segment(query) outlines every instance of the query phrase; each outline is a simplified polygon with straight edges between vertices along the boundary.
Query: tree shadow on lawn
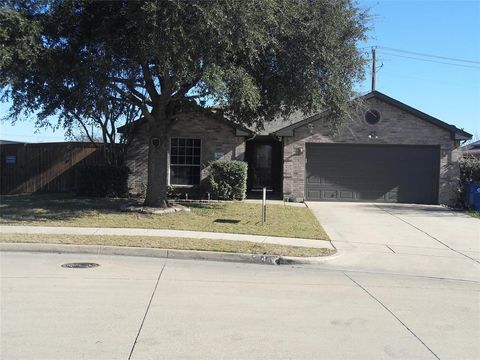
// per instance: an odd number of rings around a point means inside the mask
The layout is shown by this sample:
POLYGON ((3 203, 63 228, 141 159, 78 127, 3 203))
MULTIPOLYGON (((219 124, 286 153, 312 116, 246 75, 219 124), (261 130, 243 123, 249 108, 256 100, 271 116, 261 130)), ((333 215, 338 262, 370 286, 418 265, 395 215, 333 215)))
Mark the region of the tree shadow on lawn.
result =
POLYGON ((90 213, 97 211, 106 214, 116 214, 120 213, 120 205, 126 203, 128 199, 112 198, 90 198, 76 197, 70 194, 33 194, 29 195, 8 195, 0 197, 0 223, 17 222, 33 222, 62 221, 80 218, 90 213))

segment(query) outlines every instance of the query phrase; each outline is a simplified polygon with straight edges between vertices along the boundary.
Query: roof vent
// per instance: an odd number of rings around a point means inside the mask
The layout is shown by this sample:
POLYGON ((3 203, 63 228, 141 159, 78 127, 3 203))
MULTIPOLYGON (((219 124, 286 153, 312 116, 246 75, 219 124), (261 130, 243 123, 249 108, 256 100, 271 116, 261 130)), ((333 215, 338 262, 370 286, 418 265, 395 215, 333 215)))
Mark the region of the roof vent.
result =
POLYGON ((365 113, 365 120, 368 124, 373 125, 377 124, 379 122, 380 118, 381 117, 379 112, 377 110, 371 109, 365 113))

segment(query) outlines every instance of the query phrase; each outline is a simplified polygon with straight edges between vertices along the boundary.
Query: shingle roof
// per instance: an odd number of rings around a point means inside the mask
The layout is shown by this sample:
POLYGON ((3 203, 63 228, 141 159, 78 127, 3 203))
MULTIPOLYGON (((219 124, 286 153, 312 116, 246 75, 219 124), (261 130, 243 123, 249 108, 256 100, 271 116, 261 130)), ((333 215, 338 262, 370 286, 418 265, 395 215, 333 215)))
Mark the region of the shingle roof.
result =
POLYGON ((469 143, 465 145, 460 148, 462 151, 469 150, 480 150, 480 140, 477 140, 477 141, 469 143))
POLYGON ((280 116, 271 121, 263 122, 263 130, 257 130, 252 128, 250 129, 259 135, 268 135, 276 132, 281 129, 291 125, 295 124, 309 116, 300 111, 298 111, 293 113, 287 117, 280 116))
POLYGON ((26 142, 13 141, 9 140, 1 140, 0 138, 0 145, 11 144, 21 144, 26 142))

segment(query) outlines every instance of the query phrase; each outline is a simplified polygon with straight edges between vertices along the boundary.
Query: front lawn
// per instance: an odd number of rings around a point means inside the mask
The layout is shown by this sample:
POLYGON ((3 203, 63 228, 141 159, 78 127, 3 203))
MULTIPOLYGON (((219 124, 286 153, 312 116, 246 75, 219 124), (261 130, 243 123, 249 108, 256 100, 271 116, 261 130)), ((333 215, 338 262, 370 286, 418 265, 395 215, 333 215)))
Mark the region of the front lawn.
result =
POLYGON ((37 195, 2 196, 0 206, 0 225, 74 226, 85 227, 112 227, 166 229, 220 232, 272 236, 292 237, 327 240, 328 236, 309 209, 302 207, 296 207, 285 205, 268 205, 267 210, 267 224, 261 225, 261 205, 257 204, 238 202, 208 202, 189 203, 192 212, 185 212, 161 215, 149 215, 133 213, 126 213, 119 210, 121 204, 125 203, 125 199, 83 198, 78 198, 66 195, 37 195))

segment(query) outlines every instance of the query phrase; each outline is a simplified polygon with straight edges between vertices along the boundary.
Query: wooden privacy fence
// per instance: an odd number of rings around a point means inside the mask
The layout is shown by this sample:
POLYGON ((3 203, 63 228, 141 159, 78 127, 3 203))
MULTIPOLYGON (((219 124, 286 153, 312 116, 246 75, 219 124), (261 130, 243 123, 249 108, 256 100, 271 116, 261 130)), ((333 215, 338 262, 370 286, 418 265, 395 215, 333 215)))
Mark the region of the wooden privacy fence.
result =
POLYGON ((36 192, 75 192, 77 188, 77 171, 81 166, 88 165, 105 164, 103 144, 97 144, 78 142, 63 142, 61 143, 5 144, 0 146, 1 165, 0 170, 0 193, 4 195, 9 194, 31 193, 36 192))

